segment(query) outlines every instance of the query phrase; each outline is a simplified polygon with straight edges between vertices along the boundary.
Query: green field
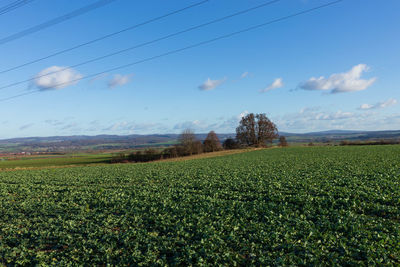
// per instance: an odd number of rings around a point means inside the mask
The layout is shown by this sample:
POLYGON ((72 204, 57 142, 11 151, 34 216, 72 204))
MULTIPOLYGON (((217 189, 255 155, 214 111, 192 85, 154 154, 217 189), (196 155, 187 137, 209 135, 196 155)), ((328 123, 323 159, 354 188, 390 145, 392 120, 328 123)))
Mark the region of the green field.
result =
POLYGON ((54 167, 78 165, 86 165, 102 163, 109 163, 111 158, 112 158, 112 154, 108 153, 100 154, 90 154, 81 153, 77 154, 68 154, 60 156, 56 155, 36 156, 29 156, 16 158, 2 158, 5 160, 0 160, 0 170, 5 169, 33 168, 54 167))
POLYGON ((301 147, 281 149, 269 149, 220 157, 185 161, 111 165, 53 169, 9 171, 0 173, 0 264, 86 265, 110 264, 115 265, 254 265, 258 266, 277 265, 349 265, 356 266, 379 265, 398 266, 400 262, 400 146, 365 146, 361 147, 301 147))

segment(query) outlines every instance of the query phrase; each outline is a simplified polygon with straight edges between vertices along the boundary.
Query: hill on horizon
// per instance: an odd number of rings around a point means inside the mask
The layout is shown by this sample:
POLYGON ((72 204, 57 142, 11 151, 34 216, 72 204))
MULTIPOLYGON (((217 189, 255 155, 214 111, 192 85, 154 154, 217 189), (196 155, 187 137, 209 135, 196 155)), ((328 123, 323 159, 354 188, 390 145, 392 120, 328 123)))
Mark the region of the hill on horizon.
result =
MULTIPOLYGON (((103 135, 89 136, 85 135, 65 136, 33 137, 27 137, 6 139, 0 140, 0 153, 31 152, 57 152, 80 151, 120 150, 127 149, 137 149, 149 147, 164 147, 176 144, 179 134, 153 134, 145 135, 134 134, 130 135, 103 135)), ((289 143, 305 143, 312 142, 327 143, 331 142, 336 143, 344 140, 355 141, 362 141, 384 139, 400 139, 400 130, 374 131, 336 130, 329 130, 327 131, 305 133, 299 133, 279 132, 280 135, 286 136, 289 143)), ((228 138, 235 138, 235 133, 226 133, 224 134, 218 134, 219 140, 223 141, 228 138)), ((204 140, 208 134, 200 133, 195 136, 200 140, 204 140)))

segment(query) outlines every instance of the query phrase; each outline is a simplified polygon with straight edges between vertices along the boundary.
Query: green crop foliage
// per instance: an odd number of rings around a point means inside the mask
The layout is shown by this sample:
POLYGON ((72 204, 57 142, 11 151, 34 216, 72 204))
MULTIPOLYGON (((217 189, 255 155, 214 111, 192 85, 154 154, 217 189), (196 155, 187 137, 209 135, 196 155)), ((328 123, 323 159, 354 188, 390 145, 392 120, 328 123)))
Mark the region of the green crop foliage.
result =
POLYGON ((400 146, 366 146, 362 147, 322 147, 271 149, 221 157, 188 161, 129 164, 22 171, 0 172, 0 265, 144 265, 223 265, 227 266, 248 265, 262 266, 303 265, 367 266, 372 265, 398 266, 400 262, 400 146))

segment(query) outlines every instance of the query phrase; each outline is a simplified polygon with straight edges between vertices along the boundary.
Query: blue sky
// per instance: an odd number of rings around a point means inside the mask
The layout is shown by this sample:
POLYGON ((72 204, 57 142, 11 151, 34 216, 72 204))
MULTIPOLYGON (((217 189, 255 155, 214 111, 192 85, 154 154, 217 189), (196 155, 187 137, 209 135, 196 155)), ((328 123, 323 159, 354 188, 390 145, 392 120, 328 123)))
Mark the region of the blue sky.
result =
MULTIPOLYGON (((241 116, 249 112, 264 113, 275 122, 281 131, 304 132, 335 129, 370 130, 400 129, 399 80, 400 67, 399 0, 345 0, 332 6, 219 41, 89 79, 71 82, 82 77, 210 39, 330 2, 323 0, 282 0, 240 16, 112 57, 72 69, 63 68, 201 24, 269 1, 211 0, 201 5, 136 29, 37 63, 8 72, 0 75, 0 87, 33 77, 33 81, 0 90, 0 99, 35 91, 31 94, 0 102, 0 138, 31 136, 121 134, 178 133, 185 128, 191 128, 197 132, 233 132, 241 116), (56 71, 60 72, 41 76, 56 71)), ((143 1, 117 0, 112 3, 83 15, 0 46, 0 71, 71 47, 201 1, 163 1, 159 0, 143 1)), ((84 6, 82 1, 56 0, 36 0, 25 6, 0 16, 0 39, 84 6)), ((0 8, 13 1, 0 0, 0 8)))

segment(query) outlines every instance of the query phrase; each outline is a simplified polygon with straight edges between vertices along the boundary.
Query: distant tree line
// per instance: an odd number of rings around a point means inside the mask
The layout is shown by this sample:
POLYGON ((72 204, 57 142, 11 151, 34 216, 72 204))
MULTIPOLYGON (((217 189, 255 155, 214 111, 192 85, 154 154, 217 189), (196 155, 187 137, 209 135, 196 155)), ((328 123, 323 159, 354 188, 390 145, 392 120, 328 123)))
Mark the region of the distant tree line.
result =
POLYGON ((193 131, 189 129, 185 129, 180 135, 178 139, 178 144, 172 146, 164 149, 163 150, 147 149, 143 151, 138 151, 131 153, 127 155, 123 154, 119 154, 113 157, 112 161, 113 163, 120 162, 146 162, 164 159, 180 157, 212 152, 219 151, 223 149, 220 141, 217 135, 214 131, 209 132, 206 138, 203 142, 197 139, 193 131))
POLYGON ((345 140, 340 142, 340 145, 343 146, 351 146, 358 145, 356 146, 365 145, 389 145, 400 144, 400 140, 395 140, 387 139, 389 140, 383 139, 379 139, 381 140, 377 140, 359 141, 351 141, 345 140))
POLYGON ((184 130, 180 135, 178 139, 178 144, 169 147, 162 150, 148 149, 131 153, 127 155, 123 154, 119 154, 112 158, 112 162, 148 162, 163 159, 180 157, 212 152, 223 150, 236 149, 250 147, 266 147, 272 144, 273 140, 279 137, 279 141, 278 145, 283 147, 288 146, 285 136, 279 136, 277 126, 264 114, 255 114, 251 113, 241 118, 239 125, 236 129, 236 138, 228 138, 221 143, 217 135, 214 131, 210 131, 203 142, 197 139, 195 133, 189 129, 184 130))

